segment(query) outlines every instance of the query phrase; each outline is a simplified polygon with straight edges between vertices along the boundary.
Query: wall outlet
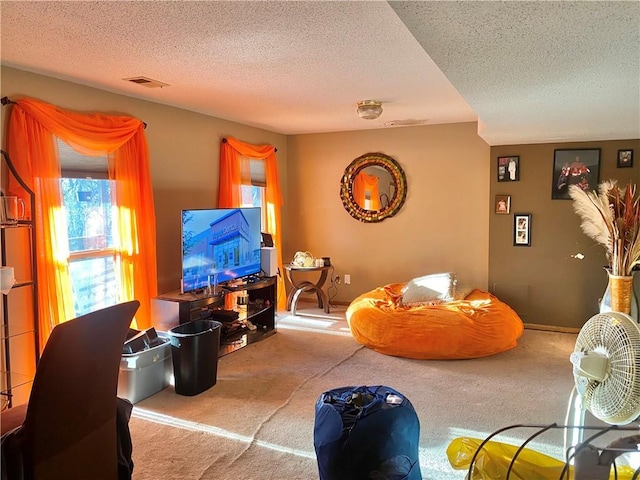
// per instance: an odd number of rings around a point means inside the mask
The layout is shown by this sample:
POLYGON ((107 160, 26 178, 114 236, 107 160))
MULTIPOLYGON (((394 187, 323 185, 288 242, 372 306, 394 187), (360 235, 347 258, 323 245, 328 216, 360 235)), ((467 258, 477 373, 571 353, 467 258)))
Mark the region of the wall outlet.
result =
POLYGON ((337 285, 341 284, 340 283, 340 276, 338 275, 336 275, 334 279, 334 283, 337 285))
POLYGON ((349 274, 345 274, 344 277, 344 281, 346 285, 349 285, 351 280, 351 279, 349 274))

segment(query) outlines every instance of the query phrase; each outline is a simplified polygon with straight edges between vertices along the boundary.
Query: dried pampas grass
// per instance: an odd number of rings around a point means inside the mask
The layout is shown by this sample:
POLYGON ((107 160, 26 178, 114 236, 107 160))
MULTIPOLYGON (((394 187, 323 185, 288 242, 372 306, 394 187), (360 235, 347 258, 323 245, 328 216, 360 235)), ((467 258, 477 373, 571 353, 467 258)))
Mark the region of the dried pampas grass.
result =
POLYGON ((579 215, 582 220, 581 227, 584 233, 604 247, 612 274, 618 276, 630 276, 634 267, 640 265, 640 198, 637 194, 637 186, 630 182, 623 190, 618 186, 616 181, 610 180, 599 184, 597 191, 585 191, 575 185, 569 186, 569 194, 572 198, 574 211, 579 215))

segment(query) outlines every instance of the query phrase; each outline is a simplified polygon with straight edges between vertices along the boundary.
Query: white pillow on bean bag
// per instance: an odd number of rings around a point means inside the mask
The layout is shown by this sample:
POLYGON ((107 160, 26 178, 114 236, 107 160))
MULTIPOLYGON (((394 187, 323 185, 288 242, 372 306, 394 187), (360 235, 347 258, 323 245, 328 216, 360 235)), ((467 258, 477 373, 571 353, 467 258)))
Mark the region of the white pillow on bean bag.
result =
POLYGON ((402 297, 401 304, 409 306, 419 304, 436 304, 449 301, 454 300, 455 296, 456 282, 456 275, 452 272, 446 272, 442 273, 437 273, 415 278, 408 282, 402 290, 402 297))

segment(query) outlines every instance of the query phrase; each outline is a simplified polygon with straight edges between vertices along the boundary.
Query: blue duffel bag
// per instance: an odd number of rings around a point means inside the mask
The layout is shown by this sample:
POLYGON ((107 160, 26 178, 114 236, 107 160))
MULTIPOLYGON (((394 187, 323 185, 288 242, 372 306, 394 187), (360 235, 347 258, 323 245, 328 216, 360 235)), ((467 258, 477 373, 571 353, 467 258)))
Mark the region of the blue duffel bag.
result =
POLYGON ((316 403, 315 411, 314 444, 321 480, 422 480, 419 463, 419 420, 411 402, 399 392, 387 386, 349 386, 328 391, 320 395, 316 403))

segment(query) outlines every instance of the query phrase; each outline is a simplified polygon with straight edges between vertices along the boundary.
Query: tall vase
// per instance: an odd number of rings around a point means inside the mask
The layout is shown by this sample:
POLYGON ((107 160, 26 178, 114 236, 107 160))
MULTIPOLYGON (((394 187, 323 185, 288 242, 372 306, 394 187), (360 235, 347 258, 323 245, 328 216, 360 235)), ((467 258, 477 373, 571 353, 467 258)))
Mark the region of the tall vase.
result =
POLYGON ((600 312, 615 311, 628 314, 638 322, 639 320, 639 312, 638 295, 637 293, 640 289, 640 271, 634 271, 631 276, 618 276, 612 275, 607 269, 608 279, 608 284, 600 305, 600 312))

